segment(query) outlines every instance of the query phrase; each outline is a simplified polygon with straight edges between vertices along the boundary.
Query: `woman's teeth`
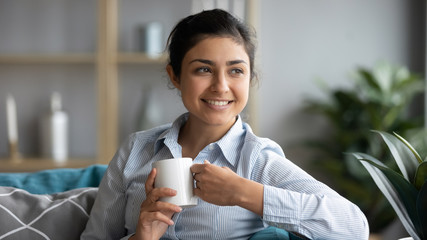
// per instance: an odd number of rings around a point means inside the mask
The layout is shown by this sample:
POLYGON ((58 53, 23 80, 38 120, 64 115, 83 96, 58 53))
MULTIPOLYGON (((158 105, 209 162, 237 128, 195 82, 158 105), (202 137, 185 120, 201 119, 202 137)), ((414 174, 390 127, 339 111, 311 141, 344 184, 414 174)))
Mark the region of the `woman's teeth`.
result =
POLYGON ((212 105, 223 106, 228 104, 230 102, 228 101, 219 101, 207 100, 208 103, 212 105))

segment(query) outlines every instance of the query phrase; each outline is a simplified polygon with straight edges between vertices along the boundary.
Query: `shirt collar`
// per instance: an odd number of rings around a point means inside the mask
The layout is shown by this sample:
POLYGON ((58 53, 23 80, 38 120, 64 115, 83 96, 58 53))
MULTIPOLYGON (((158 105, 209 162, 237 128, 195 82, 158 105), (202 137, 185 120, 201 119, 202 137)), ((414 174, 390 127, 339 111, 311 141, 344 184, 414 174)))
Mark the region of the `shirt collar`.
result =
MULTIPOLYGON (((222 153, 226 159, 231 165, 235 166, 238 160, 239 153, 243 143, 243 139, 246 131, 246 127, 243 123, 241 117, 238 115, 235 123, 230 129, 221 139, 214 143, 220 148, 222 153)), ((160 150, 163 145, 167 146, 175 157, 182 157, 180 156, 176 156, 178 151, 182 154, 181 147, 178 143, 178 138, 180 129, 184 125, 188 118, 189 112, 183 114, 175 120, 170 128, 163 132, 156 140, 154 152, 156 153, 160 150)))
POLYGON ((154 153, 156 154, 161 149, 163 145, 166 145, 170 150, 174 158, 175 157, 182 157, 180 156, 176 156, 178 152, 174 150, 179 150, 179 152, 182 152, 181 147, 178 143, 178 138, 180 129, 184 125, 188 118, 188 112, 187 112, 178 117, 173 123, 172 126, 161 134, 159 136, 156 141, 155 145, 154 153))
POLYGON ((238 115, 236 121, 230 130, 219 140, 215 143, 218 145, 227 161, 232 165, 235 166, 237 163, 243 143, 243 139, 245 135, 245 131, 246 131, 240 116, 238 115))

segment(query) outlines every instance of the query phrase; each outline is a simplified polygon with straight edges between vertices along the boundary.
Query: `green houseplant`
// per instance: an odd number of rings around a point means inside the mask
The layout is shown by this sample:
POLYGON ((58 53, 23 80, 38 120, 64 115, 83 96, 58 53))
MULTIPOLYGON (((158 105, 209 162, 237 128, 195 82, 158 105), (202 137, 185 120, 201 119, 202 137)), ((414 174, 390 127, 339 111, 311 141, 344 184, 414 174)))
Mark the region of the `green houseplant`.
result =
MULTIPOLYGON (((422 118, 408 114, 408 110, 414 97, 424 90, 424 80, 404 67, 381 63, 371 69, 360 67, 355 72, 352 85, 346 88, 338 89, 326 89, 327 100, 311 99, 306 99, 304 111, 322 116, 328 121, 329 131, 320 139, 309 139, 304 142, 304 146, 314 152, 312 161, 313 171, 327 176, 333 187, 341 194, 358 205, 367 217, 372 232, 378 232, 392 222, 395 216, 389 205, 361 165, 354 161, 353 157, 343 154, 347 152, 364 152, 382 159, 388 152, 379 144, 377 139, 370 138, 370 130, 375 129, 387 132, 398 132, 405 136, 408 131, 422 127, 423 123, 422 118)), ((385 164, 393 164, 391 161, 385 164)))
POLYGON ((400 171, 396 171, 390 168, 374 157, 365 153, 350 153, 359 160, 369 173, 378 187, 391 205, 408 233, 415 240, 427 239, 427 158, 423 159, 420 155, 410 143, 396 133, 390 134, 385 132, 375 131, 379 133, 387 145, 400 171))

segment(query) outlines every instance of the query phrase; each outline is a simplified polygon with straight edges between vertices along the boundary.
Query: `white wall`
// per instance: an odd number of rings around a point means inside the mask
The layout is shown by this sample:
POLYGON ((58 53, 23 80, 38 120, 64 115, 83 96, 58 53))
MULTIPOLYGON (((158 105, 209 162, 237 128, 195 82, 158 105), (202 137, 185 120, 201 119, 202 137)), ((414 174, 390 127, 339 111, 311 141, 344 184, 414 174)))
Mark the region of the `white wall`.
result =
POLYGON ((323 79, 332 87, 345 86, 349 84, 349 74, 358 66, 372 67, 379 61, 385 60, 394 64, 405 65, 421 73, 424 69, 424 50, 425 46, 424 15, 425 6, 423 1, 379 0, 345 0, 341 1, 331 0, 312 1, 306 0, 263 0, 261 4, 260 13, 259 46, 261 61, 261 83, 258 94, 259 102, 259 125, 258 134, 275 140, 282 145, 287 155, 299 165, 304 157, 304 153, 291 145, 301 139, 308 137, 319 137, 325 129, 319 119, 312 119, 299 112, 306 97, 322 98, 324 95, 315 83, 315 79, 323 79))
MULTIPOLYGON (((322 96, 313 81, 317 78, 326 79, 331 86, 348 85, 348 73, 358 65, 371 66, 379 60, 387 60, 395 63, 408 65, 413 70, 424 71, 424 33, 425 19, 423 14, 425 7, 425 1, 385 0, 259 0, 259 43, 260 69, 259 108, 257 134, 271 138, 283 146, 289 158, 299 164, 305 155, 290 144, 307 136, 319 136, 323 129, 317 120, 305 118, 299 111, 303 100, 306 96, 318 97, 322 96)), ((65 109, 70 112, 71 130, 70 152, 74 157, 94 156, 96 149, 96 104, 94 81, 95 71, 92 65, 30 65, 0 65, 0 156, 7 155, 6 123, 4 105, 6 93, 10 92, 15 95, 18 106, 21 148, 25 154, 37 154, 37 122, 41 114, 46 110, 50 93, 54 90, 63 93, 65 109)), ((26 1, 5 0, 0 2, 0 53, 52 52, 95 52, 96 22, 95 7, 96 1, 78 0, 57 0, 53 5, 47 0, 41 0, 37 4, 26 1), (50 12, 39 11, 42 3, 50 12)), ((120 141, 128 134, 138 129, 138 120, 141 102, 144 95, 142 89, 148 85, 155 85, 155 102, 162 103, 163 123, 171 121, 184 110, 175 91, 168 89, 163 66, 150 66, 126 65, 120 67, 120 141)), ((153 20, 160 21, 166 25, 165 37, 174 23, 191 12, 191 1, 169 1, 121 0, 119 49, 123 51, 132 51, 136 49, 136 35, 138 24, 153 20), (159 14, 155 12, 171 8, 170 14, 159 14)))

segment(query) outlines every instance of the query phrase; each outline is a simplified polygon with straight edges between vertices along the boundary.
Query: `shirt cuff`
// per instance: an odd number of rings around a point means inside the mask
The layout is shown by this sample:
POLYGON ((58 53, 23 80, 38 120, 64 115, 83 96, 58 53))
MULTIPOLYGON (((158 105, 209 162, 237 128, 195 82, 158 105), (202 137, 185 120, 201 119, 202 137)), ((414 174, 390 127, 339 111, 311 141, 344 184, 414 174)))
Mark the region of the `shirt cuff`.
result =
POLYGON ((270 225, 285 229, 289 231, 298 231, 300 223, 301 215, 300 211, 301 199, 300 193, 298 193, 283 189, 270 186, 264 185, 263 204, 263 220, 267 222, 270 225))

